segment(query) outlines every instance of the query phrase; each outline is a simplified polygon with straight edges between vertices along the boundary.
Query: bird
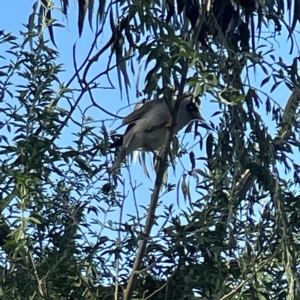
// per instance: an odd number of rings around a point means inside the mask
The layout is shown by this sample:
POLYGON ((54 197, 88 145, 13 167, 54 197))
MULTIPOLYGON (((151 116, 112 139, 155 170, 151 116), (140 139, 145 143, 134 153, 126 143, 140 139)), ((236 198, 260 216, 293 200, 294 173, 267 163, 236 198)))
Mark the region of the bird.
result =
MULTIPOLYGON (((153 152, 159 148, 164 144, 165 138, 170 122, 171 114, 164 98, 157 98, 147 102, 141 107, 132 112, 123 119, 122 125, 128 125, 127 128, 121 138, 111 144, 109 148, 114 148, 121 147, 118 155, 109 171, 112 175, 116 173, 125 157, 140 148, 145 151, 149 151, 153 152)), ((193 95, 186 95, 180 102, 176 122, 175 121, 174 135, 176 134, 192 120, 203 120, 197 105, 193 100, 193 95)))

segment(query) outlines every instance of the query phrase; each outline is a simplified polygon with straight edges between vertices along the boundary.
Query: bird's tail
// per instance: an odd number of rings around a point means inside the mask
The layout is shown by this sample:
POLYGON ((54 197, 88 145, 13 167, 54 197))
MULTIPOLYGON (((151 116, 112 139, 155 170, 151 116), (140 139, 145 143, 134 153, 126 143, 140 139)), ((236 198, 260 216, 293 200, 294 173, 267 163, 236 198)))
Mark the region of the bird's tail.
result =
POLYGON ((120 166, 120 165, 125 158, 126 154, 126 150, 123 148, 119 153, 113 164, 114 165, 110 168, 109 172, 113 175, 114 173, 115 175, 118 170, 120 166))

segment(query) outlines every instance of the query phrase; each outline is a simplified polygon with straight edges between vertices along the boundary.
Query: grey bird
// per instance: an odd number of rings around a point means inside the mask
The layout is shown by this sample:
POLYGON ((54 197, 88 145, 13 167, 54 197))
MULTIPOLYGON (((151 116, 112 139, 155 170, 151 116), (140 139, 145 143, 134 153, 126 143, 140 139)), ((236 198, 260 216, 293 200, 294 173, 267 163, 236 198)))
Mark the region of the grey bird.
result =
MULTIPOLYGON (((119 168, 121 163, 127 155, 140 148, 145 151, 153 151, 158 149, 164 144, 167 128, 170 124, 171 115, 168 107, 163 98, 160 98, 147 102, 141 107, 135 110, 123 119, 122 125, 129 125, 122 137, 118 140, 110 145, 110 148, 120 147, 120 151, 116 158, 110 171, 111 174, 115 174, 119 168)), ((190 95, 184 98, 180 103, 174 130, 174 135, 180 131, 184 127, 192 120, 203 120, 199 112, 198 106, 192 101, 193 97, 190 95)))

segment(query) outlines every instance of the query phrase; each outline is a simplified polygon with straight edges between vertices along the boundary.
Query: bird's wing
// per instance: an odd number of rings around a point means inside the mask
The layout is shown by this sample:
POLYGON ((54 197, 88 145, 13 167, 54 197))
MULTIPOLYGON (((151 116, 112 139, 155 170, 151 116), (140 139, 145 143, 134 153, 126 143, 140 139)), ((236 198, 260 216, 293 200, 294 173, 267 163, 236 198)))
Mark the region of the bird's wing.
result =
POLYGON ((137 109, 132 112, 127 116, 123 119, 123 125, 129 124, 133 123, 144 116, 145 114, 146 113, 154 109, 156 105, 161 105, 161 103, 162 99, 158 99, 151 101, 147 102, 141 107, 137 109))
POLYGON ((150 126, 144 130, 144 132, 149 133, 159 129, 167 127, 169 124, 169 120, 161 120, 161 122, 154 124, 156 125, 150 126))

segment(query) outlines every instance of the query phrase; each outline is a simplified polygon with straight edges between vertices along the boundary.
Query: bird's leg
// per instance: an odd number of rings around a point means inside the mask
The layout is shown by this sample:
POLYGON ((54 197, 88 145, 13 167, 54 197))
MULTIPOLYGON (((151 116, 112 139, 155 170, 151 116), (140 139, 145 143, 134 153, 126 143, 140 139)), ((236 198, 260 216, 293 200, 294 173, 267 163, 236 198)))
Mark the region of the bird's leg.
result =
POLYGON ((146 151, 150 152, 154 155, 154 159, 157 159, 159 162, 161 159, 161 157, 157 155, 153 149, 147 145, 145 145, 144 148, 146 151))
POLYGON ((153 163, 154 167, 155 165, 159 165, 162 161, 161 155, 160 157, 158 154, 156 154, 152 149, 151 152, 152 152, 154 156, 153 157, 153 163))
POLYGON ((156 158, 159 162, 160 161, 163 159, 153 151, 152 152, 153 153, 155 160, 156 158))

